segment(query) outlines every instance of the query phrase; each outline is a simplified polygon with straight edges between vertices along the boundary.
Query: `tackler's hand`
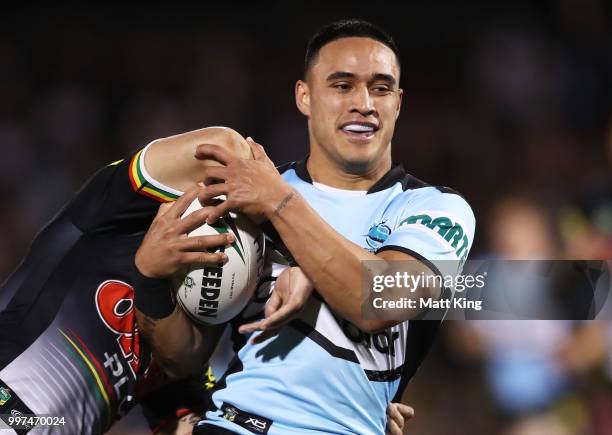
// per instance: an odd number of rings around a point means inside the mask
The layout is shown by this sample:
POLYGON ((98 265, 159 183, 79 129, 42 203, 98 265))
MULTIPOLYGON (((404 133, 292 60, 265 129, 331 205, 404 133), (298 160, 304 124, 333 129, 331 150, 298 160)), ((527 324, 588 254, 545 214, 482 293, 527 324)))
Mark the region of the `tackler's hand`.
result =
POLYGON ((166 203, 161 205, 136 254, 135 259, 136 266, 143 275, 152 278, 168 278, 186 265, 197 263, 221 263, 227 260, 226 254, 219 252, 213 252, 220 247, 230 245, 235 240, 233 234, 225 234, 187 237, 188 233, 204 224, 212 211, 212 207, 205 207, 196 211, 181 219, 182 215, 197 196, 201 188, 197 187, 185 193, 175 203, 166 203))
POLYGON ((408 420, 414 418, 414 409, 407 405, 397 402, 391 402, 387 408, 387 420, 386 435, 402 435, 405 424, 408 420))
POLYGON ((289 267, 280 274, 277 279, 272 293, 265 306, 265 319, 240 326, 239 333, 247 334, 256 331, 264 331, 255 337, 253 341, 255 343, 261 342, 272 336, 277 334, 280 327, 287 323, 297 315, 302 309, 312 293, 313 289, 312 283, 301 270, 299 267, 289 267))

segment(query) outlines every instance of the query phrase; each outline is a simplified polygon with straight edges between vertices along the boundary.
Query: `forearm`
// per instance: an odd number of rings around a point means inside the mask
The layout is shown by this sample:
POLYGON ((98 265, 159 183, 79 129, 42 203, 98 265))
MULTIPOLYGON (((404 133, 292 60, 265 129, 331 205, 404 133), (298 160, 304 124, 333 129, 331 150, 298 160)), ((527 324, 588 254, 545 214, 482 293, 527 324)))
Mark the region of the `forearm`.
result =
POLYGON ((359 326, 365 326, 361 317, 361 305, 363 298, 361 286, 362 272, 362 262, 380 260, 379 258, 343 237, 329 225, 311 208, 301 196, 296 193, 283 205, 273 210, 268 217, 301 268, 330 307, 348 320, 359 326), (293 224, 299 221, 299 227, 293 224))
POLYGON ((145 162, 146 169, 153 178, 163 184, 181 191, 186 191, 193 187, 204 179, 204 167, 214 165, 220 164, 213 160, 199 160, 194 157, 196 148, 202 144, 214 144, 222 147, 232 154, 244 158, 250 158, 251 154, 249 145, 241 135, 232 129, 221 127, 210 127, 165 138, 158 139, 152 142, 147 151, 145 162))
MULTIPOLYGON (((224 150, 211 145, 199 146, 196 155, 198 159, 213 158, 223 163, 224 167, 209 167, 206 171, 209 176, 226 182, 206 186, 198 196, 200 202, 209 203, 222 194, 228 198, 214 207, 209 216, 209 221, 213 222, 233 209, 244 213, 253 219, 268 219, 275 228, 291 253, 319 293, 333 310, 365 331, 387 327, 417 315, 418 311, 411 309, 399 314, 402 318, 397 321, 365 321, 361 313, 363 297, 372 298, 371 293, 362 292, 362 272, 367 271, 366 282, 369 287, 370 278, 384 275, 395 260, 415 260, 403 252, 389 250, 375 255, 348 241, 325 222, 283 179, 265 153, 262 146, 250 141, 253 159, 242 159, 231 156, 224 150), (363 268, 364 262, 368 262, 367 270, 363 268)), ((419 291, 413 293, 408 297, 416 299, 428 293, 419 291)), ((403 262, 407 269, 415 269, 410 263, 422 264, 417 261, 403 262)), ((391 295, 403 290, 399 286, 386 292, 391 295)))
POLYGON ((182 378, 198 372, 202 369, 212 353, 220 335, 221 327, 216 326, 204 327, 199 327, 191 322, 180 308, 176 306, 172 314, 162 319, 155 319, 142 313, 137 309, 136 314, 139 330, 152 348, 154 356, 167 375, 172 378, 182 378))
POLYGON ((174 202, 161 204, 135 255, 132 276, 139 327, 144 337, 151 345, 156 356, 167 373, 172 377, 181 377, 197 371, 209 357, 217 342, 221 328, 201 326, 190 321, 185 313, 177 307, 172 292, 177 291, 171 279, 184 271, 188 265, 199 263, 219 264, 226 259, 226 255, 216 248, 232 243, 234 239, 233 235, 221 234, 207 236, 186 236, 204 223, 208 215, 205 209, 200 209, 182 218, 189 205, 196 199, 199 189, 190 189, 174 202))
MULTIPOLYGON (((377 296, 370 287, 374 275, 394 275, 398 272, 416 275, 427 275, 433 273, 427 266, 404 253, 385 251, 376 255, 351 242, 338 233, 319 216, 297 193, 287 195, 279 205, 268 213, 268 217, 303 271, 313 283, 315 288, 333 310, 365 331, 376 331, 415 317, 423 311, 419 304, 412 308, 403 309, 401 319, 383 320, 363 319, 362 308, 364 303, 371 304, 373 298, 377 296), (369 288, 364 292, 364 284, 369 288), (300 222, 296 227, 295 222, 300 222)), ((416 300, 439 296, 440 288, 423 286, 410 290, 400 287, 386 288, 384 296, 390 300, 399 300, 403 298, 416 300)))

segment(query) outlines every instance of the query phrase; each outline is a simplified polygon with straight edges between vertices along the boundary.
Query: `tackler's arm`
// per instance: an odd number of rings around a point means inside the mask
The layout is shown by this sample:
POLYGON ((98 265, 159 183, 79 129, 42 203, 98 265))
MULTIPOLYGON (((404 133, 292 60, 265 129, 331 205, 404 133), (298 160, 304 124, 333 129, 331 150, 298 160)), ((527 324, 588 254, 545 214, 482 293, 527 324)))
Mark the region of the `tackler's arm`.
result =
POLYGON ((208 208, 203 208, 181 219, 183 213, 197 196, 198 188, 187 191, 179 200, 171 204, 162 204, 143 241, 135 256, 134 278, 136 313, 139 330, 152 348, 155 357, 168 376, 175 378, 185 377, 200 370, 209 358, 216 345, 222 331, 222 326, 207 326, 197 325, 189 320, 183 310, 176 306, 172 292, 172 285, 169 278, 187 265, 195 263, 220 263, 227 260, 226 254, 219 252, 207 252, 213 248, 230 244, 235 240, 232 234, 187 237, 188 233, 200 226, 207 220, 208 208))

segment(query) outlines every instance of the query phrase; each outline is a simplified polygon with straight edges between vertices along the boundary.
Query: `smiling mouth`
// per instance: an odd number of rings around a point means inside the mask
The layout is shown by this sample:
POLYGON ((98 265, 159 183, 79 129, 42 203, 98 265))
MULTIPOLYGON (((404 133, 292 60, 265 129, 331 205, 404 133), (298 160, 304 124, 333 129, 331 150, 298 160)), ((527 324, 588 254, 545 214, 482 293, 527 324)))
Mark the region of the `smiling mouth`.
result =
POLYGON ((375 134, 378 130, 379 126, 373 123, 352 122, 341 125, 340 129, 348 136, 355 139, 366 140, 373 138, 375 134))

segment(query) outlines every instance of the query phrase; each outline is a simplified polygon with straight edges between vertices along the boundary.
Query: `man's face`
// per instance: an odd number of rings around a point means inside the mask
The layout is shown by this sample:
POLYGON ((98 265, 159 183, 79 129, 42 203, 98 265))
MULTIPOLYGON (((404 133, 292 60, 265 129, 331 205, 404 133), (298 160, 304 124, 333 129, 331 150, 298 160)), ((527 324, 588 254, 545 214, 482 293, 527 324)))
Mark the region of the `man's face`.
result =
POLYGON ((299 81, 295 89, 299 109, 308 117, 312 152, 317 148, 335 163, 352 171, 359 172, 365 171, 388 155, 391 140, 401 104, 402 92, 399 88, 399 69, 395 55, 392 50, 385 45, 370 38, 358 37, 338 39, 322 47, 307 75, 306 83, 299 81))

